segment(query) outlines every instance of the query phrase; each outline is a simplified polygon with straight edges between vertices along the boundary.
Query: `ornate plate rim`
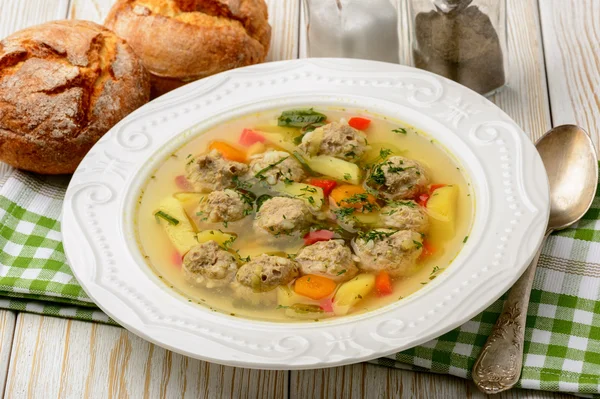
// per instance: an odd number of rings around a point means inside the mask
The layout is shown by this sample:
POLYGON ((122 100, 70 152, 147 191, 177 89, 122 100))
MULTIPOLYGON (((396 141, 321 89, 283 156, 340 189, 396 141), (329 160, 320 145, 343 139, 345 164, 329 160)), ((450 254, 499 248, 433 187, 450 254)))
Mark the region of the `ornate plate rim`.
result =
POLYGON ((233 366, 270 369, 296 369, 336 366, 380 357, 417 345, 442 334, 472 318, 507 290, 526 269, 542 239, 549 213, 548 184, 543 165, 535 148, 520 128, 501 110, 483 97, 447 79, 410 67, 371 61, 343 59, 306 59, 263 64, 222 73, 185 86, 142 107, 120 122, 97 143, 77 169, 66 193, 62 218, 64 247, 71 268, 88 295, 108 314, 126 328, 156 344, 192 357, 233 366), (444 276, 405 300, 365 314, 329 322, 282 324, 236 319, 190 305, 168 291, 140 265, 140 258, 133 246, 131 207, 141 185, 140 175, 148 172, 160 153, 202 130, 212 121, 280 105, 305 103, 310 99, 323 104, 358 106, 429 127, 428 132, 448 149, 468 171, 477 200, 477 209, 470 239, 444 276), (479 305, 467 300, 474 296, 480 300, 479 305), (297 94, 290 96, 283 91, 291 89, 297 94), (168 121, 170 130, 162 130, 168 121))

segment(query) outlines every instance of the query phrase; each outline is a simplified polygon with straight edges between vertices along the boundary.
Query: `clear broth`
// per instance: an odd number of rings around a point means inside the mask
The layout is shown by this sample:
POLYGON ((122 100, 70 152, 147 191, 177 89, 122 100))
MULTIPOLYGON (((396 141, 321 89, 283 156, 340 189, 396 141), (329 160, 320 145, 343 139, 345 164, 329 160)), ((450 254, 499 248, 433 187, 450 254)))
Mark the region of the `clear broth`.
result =
MULTIPOLYGON (((193 286, 185 281, 181 269, 173 265, 171 257, 174 248, 161 225, 157 223, 154 213, 158 203, 169 193, 181 192, 174 181, 175 176, 183 174, 187 156, 205 153, 210 142, 216 140, 226 141, 235 144, 243 128, 267 128, 271 131, 277 131, 276 121, 282 110, 273 110, 245 116, 220 125, 201 134, 180 148, 157 169, 142 193, 137 213, 138 235, 139 244, 149 266, 168 286, 187 297, 192 302, 207 306, 212 310, 235 316, 269 321, 284 322, 307 321, 290 319, 277 305, 256 307, 235 307, 231 297, 216 290, 193 286)), ((399 121, 357 110, 349 111, 337 108, 322 108, 317 110, 326 114, 329 121, 337 121, 341 118, 347 119, 353 116, 364 116, 372 120, 367 132, 368 144, 383 143, 402 149, 402 156, 416 160, 427 167, 431 184, 452 184, 458 188, 455 234, 451 239, 440 239, 431 234, 430 242, 437 251, 421 263, 419 268, 413 275, 393 280, 394 294, 381 297, 370 295, 361 301, 348 315, 352 315, 375 309, 405 298, 424 287, 448 267, 462 248, 468 236, 472 221, 473 205, 470 187, 461 169, 448 153, 423 132, 399 121), (399 134, 391 131, 400 127, 406 129, 406 134, 399 134)), ((210 224, 204 223, 203 227, 237 233, 238 237, 231 247, 243 257, 279 251, 297 252, 303 244, 302 239, 286 239, 281 247, 265 246, 256 241, 252 229, 252 217, 248 216, 240 221, 228 223, 226 228, 221 224, 210 224)))

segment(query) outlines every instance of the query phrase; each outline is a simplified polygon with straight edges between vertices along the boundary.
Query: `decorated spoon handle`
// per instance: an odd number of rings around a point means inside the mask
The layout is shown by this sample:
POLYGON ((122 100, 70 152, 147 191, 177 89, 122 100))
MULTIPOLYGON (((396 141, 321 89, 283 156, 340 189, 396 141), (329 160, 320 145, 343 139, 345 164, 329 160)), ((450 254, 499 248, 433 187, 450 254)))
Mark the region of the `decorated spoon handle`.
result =
MULTIPOLYGON (((530 294, 535 274, 536 267, 543 245, 543 241, 531 263, 527 269, 510 290, 501 314, 498 319, 473 368, 472 375, 474 382, 481 391, 490 394, 497 393, 512 388, 517 382, 521 374, 525 325, 530 294)), ((549 231, 544 239, 548 237, 549 231)))

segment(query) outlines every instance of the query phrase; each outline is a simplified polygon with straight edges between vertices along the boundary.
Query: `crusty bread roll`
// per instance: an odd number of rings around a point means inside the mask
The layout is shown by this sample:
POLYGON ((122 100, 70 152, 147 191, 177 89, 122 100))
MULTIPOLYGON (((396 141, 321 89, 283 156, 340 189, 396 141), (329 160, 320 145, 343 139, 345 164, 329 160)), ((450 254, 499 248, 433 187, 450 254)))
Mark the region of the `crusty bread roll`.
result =
POLYGON ((127 41, 141 59, 151 75, 153 89, 152 95, 157 96, 191 81, 233 68, 263 62, 269 50, 271 29, 267 21, 267 8, 264 0, 118 0, 107 17, 105 25, 127 41))
POLYGON ((46 23, 19 31, 0 42, 0 160, 18 168, 45 174, 57 174, 72 173, 85 155, 97 140, 122 118, 149 100, 150 87, 149 76, 140 61, 127 44, 106 28, 92 22, 71 20, 46 23))

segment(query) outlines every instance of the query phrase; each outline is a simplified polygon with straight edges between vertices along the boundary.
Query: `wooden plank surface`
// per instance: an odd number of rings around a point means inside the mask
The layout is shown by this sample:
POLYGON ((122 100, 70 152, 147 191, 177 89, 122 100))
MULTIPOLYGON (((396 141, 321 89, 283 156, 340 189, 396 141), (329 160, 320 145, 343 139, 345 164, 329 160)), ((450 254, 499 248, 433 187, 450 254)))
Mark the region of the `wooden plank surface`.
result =
POLYGON ((97 324, 21 313, 18 319, 5 394, 7 398, 33 397, 38 398, 79 398, 83 397, 112 398, 171 398, 175 397, 194 398, 202 397, 211 398, 283 398, 286 394, 288 373, 284 371, 274 371, 268 372, 220 366, 188 358, 157 347, 121 328, 97 324))
POLYGON ((16 320, 16 313, 9 311, 1 310, 0 313, 0 386, 1 392, 4 392, 5 384, 9 368, 10 355, 11 353, 16 320))
POLYGON ((592 136, 597 148, 600 147, 600 1, 594 0, 540 0, 540 7, 546 63, 548 67, 548 84, 554 125, 577 123, 587 130, 592 136))
POLYGON ((487 395, 480 392, 471 381, 465 380, 450 376, 393 369, 369 364, 357 364, 338 368, 292 372, 290 379, 290 399, 361 398, 405 398, 428 399, 461 399, 465 398, 480 399, 522 399, 526 398, 547 399, 574 399, 572 395, 524 390, 513 390, 495 395, 487 395))

